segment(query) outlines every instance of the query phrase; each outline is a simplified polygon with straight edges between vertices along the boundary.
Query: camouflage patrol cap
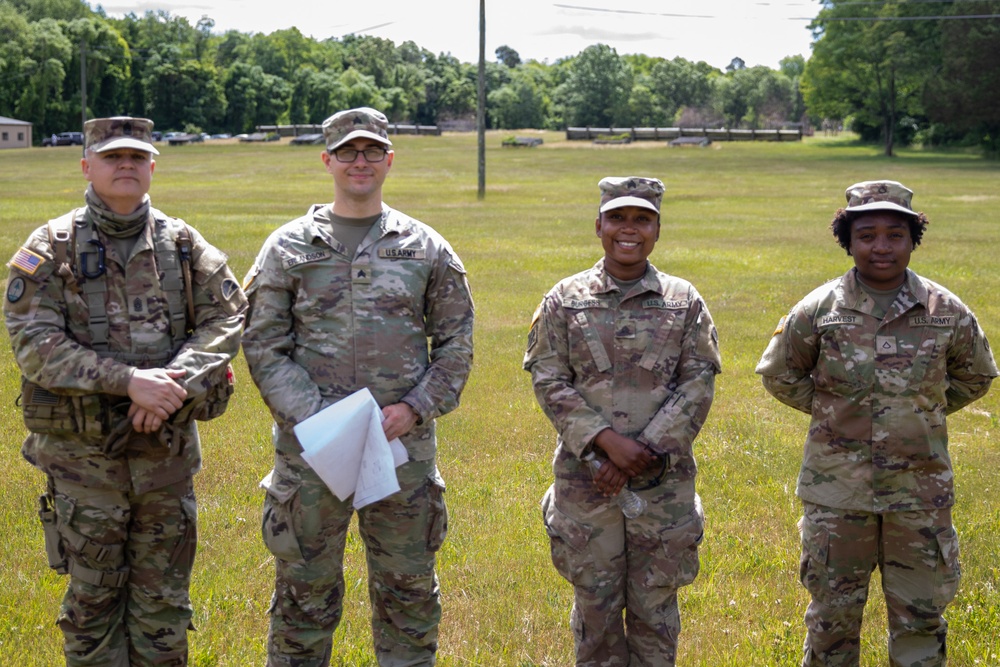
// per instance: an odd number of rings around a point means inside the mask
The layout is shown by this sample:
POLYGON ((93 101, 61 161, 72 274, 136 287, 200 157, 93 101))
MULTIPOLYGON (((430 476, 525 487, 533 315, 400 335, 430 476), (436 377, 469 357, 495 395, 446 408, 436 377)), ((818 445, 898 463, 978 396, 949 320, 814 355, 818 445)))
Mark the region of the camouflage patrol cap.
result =
POLYGON ((659 213, 662 197, 665 190, 664 184, 660 180, 653 178, 631 176, 633 177, 605 177, 599 183, 601 194, 600 214, 616 208, 630 206, 638 206, 659 213))
POLYGON ((321 124, 328 151, 332 151, 346 142, 356 138, 369 138, 391 147, 392 143, 388 138, 388 122, 386 116, 373 108, 365 107, 360 107, 339 112, 328 118, 321 124))
POLYGON ((132 148, 158 155, 158 151, 152 144, 152 135, 153 121, 143 118, 136 118, 125 116, 91 119, 84 123, 84 141, 85 149, 97 153, 119 148, 132 148))
POLYGON ((917 213, 913 211, 911 203, 913 192, 898 182, 886 180, 870 181, 857 183, 849 187, 845 192, 847 203, 846 211, 859 212, 877 210, 888 210, 900 212, 910 216, 917 217, 917 213))

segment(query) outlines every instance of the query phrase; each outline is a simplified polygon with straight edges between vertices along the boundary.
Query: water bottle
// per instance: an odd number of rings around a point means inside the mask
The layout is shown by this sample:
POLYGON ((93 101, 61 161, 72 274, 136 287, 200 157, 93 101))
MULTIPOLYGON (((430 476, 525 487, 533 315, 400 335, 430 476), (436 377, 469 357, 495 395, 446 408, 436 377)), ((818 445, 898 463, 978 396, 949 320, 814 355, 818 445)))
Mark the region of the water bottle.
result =
MULTIPOLYGON (((642 514, 646 508, 646 501, 630 489, 624 486, 614 498, 626 518, 633 519, 642 514)), ((592 453, 583 458, 588 461, 595 471, 602 467, 603 462, 595 457, 592 453)))

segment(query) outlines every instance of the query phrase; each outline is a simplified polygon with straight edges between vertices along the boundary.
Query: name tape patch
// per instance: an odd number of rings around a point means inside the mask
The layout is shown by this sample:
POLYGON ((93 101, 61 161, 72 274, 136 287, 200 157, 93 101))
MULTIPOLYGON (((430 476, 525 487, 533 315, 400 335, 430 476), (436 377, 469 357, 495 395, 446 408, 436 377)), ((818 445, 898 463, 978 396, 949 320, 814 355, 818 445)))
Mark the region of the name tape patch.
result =
POLYGON ((672 310, 679 309, 687 309, 689 305, 689 300, 666 300, 659 298, 651 298, 643 301, 642 306, 647 309, 668 309, 672 310))
POLYGON ((404 259, 423 260, 426 256, 426 251, 422 248, 380 248, 378 251, 378 257, 384 259, 404 259))
POLYGON ((955 316, 951 315, 943 316, 920 315, 910 317, 910 327, 930 326, 935 327, 953 327, 955 316))
POLYGON ((609 308, 608 303, 599 299, 570 299, 564 306, 571 309, 609 308))
POLYGON ((326 250, 311 252, 298 255, 283 260, 283 266, 286 270, 299 265, 320 261, 332 257, 332 251, 326 250))
POLYGON ((819 327, 850 324, 860 324, 860 317, 856 315, 850 315, 835 313, 821 317, 819 323, 819 327))

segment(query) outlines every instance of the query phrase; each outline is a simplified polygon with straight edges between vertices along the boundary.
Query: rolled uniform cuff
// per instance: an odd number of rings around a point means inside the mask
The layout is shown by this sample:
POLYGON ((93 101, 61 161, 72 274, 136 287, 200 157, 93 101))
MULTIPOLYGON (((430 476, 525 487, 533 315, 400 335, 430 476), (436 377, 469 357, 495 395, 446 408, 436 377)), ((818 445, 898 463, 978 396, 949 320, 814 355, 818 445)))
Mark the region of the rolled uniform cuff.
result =
POLYGON ((409 405, 417 417, 416 425, 420 426, 424 424, 425 422, 424 414, 413 399, 409 395, 403 398, 400 402, 409 405))

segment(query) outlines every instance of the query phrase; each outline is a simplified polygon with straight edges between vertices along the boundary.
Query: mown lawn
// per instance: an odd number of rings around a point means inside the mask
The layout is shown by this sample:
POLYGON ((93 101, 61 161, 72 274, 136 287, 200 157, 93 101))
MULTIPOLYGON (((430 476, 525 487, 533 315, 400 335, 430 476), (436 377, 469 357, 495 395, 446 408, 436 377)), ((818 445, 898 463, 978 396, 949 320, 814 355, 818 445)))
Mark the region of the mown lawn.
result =
MULTIPOLYGON (((386 187, 386 202, 438 228, 451 242, 466 263, 477 304, 476 363, 460 409, 440 422, 439 465, 447 482, 451 531, 439 558, 444 610, 439 664, 449 667, 558 666, 571 664, 570 586, 555 574, 537 504, 549 482, 554 433, 537 406, 521 363, 529 319, 541 296, 558 279, 592 265, 602 254, 593 230, 601 176, 651 174, 667 183, 661 238, 651 260, 660 268, 691 280, 705 297, 720 332, 724 366, 711 415, 697 443, 700 488, 708 519, 700 577, 682 593, 681 665, 761 667, 798 664, 807 598, 797 581, 799 504, 793 492, 807 418, 767 397, 752 370, 782 312, 815 286, 852 265, 827 228, 847 184, 878 177, 900 180, 916 191, 914 202, 932 222, 910 266, 955 291, 974 309, 987 332, 1000 341, 1000 277, 996 268, 1000 165, 961 153, 903 151, 895 160, 845 139, 817 138, 794 144, 716 144, 704 150, 648 143, 599 147, 544 132, 545 145, 532 149, 500 149, 501 134, 488 135, 487 197, 477 201, 476 136, 396 137, 397 156, 386 187)), ((205 466, 196 483, 200 502, 200 547, 193 585, 197 631, 190 640, 193 666, 262 666, 273 566, 259 536, 260 480, 271 467, 270 420, 240 357, 237 366, 239 393, 224 417, 203 427, 205 466)), ((209 144, 161 148, 152 190, 154 205, 193 224, 229 255, 236 274, 244 275, 269 231, 333 194, 315 146, 209 144)), ((0 466, 6 477, 0 489, 0 664, 26 666, 60 665, 61 637, 54 623, 65 581, 46 569, 36 509, 44 478, 21 459, 17 373, 7 344, 0 346, 0 466)), ((962 541, 963 580, 959 596, 949 612, 951 666, 1000 665, 1000 502, 996 497, 1000 455, 991 442, 998 432, 1000 390, 949 419, 959 501, 954 511, 962 541)), ((8 259, 33 228, 83 202, 78 148, 0 150, 0 256, 8 259)), ((354 533, 348 545, 346 617, 335 637, 334 665, 372 665, 362 545, 354 533)), ((886 665, 884 613, 876 579, 864 637, 864 666, 886 665)))

